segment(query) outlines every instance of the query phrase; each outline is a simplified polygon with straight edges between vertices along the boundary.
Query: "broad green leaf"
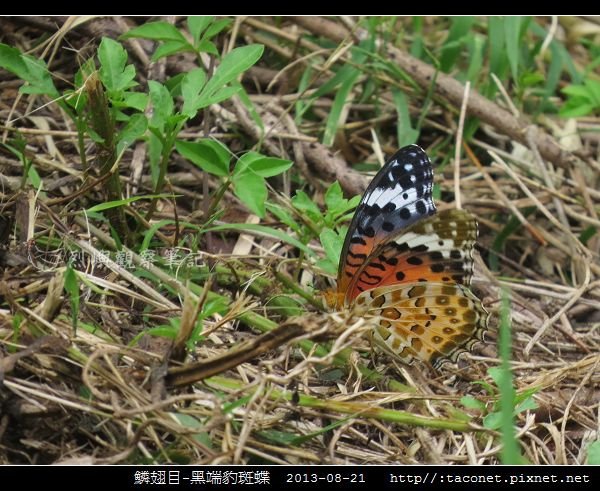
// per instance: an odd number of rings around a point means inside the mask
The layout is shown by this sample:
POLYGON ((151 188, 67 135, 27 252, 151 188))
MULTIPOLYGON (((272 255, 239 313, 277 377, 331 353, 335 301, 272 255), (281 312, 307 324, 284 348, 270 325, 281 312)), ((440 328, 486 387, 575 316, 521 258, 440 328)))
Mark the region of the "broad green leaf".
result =
POLYGON ((300 190, 296 194, 292 199, 292 204, 299 210, 306 213, 311 220, 316 221, 322 218, 322 214, 319 208, 309 196, 304 192, 300 190))
POLYGON ((482 411, 484 411, 486 407, 485 403, 471 396, 463 396, 460 400, 461 403, 465 408, 470 409, 474 409, 482 411))
POLYGON ((32 94, 44 94, 56 98, 60 95, 53 83, 51 76, 44 62, 30 56, 22 54, 19 50, 13 47, 0 43, 0 66, 18 77, 29 84, 20 88, 20 92, 32 94))
POLYGON ((204 37, 207 39, 211 39, 212 38, 219 33, 229 25, 232 23, 232 20, 228 18, 224 18, 218 20, 211 25, 207 29, 204 37))
POLYGON ((326 192, 324 196, 325 203, 328 210, 333 212, 342 206, 346 200, 345 200, 343 196, 343 192, 341 186, 337 180, 334 183, 330 185, 326 192))
POLYGON ((570 85, 565 87, 560 91, 568 95, 575 96, 579 96, 585 99, 591 99, 591 95, 588 88, 584 86, 580 85, 570 85))
POLYGON ((224 100, 228 99, 234 95, 239 92, 241 87, 237 85, 235 85, 228 87, 224 87, 218 90, 213 94, 211 96, 207 96, 203 93, 198 101, 198 109, 206 107, 212 104, 216 104, 224 100))
POLYGON ((234 174, 233 178, 234 190, 235 195, 255 214, 261 218, 265 217, 265 203, 267 199, 268 193, 264 178, 249 171, 242 174, 234 174))
POLYGON ((143 135, 147 129, 148 123, 144 114, 138 113, 132 115, 124 128, 118 133, 117 154, 120 154, 122 150, 126 148, 143 135))
POLYGON ((182 425, 193 430, 199 430, 192 433, 192 438, 208 448, 213 448, 213 444, 209 434, 206 430, 206 426, 205 423, 190 415, 182 413, 171 413, 182 425))
POLYGON ((596 466, 600 465, 600 439, 590 443, 587 450, 588 450, 587 464, 596 466))
POLYGON ((297 233, 299 233, 301 229, 300 224, 296 223, 292 216, 286 209, 279 205, 273 203, 267 202, 266 205, 267 210, 271 212, 277 219, 297 233))
POLYGON ((211 41, 207 39, 204 39, 198 44, 197 49, 199 52, 203 52, 211 54, 217 57, 219 56, 219 52, 215 44, 211 41))
POLYGON ((126 92, 123 96, 123 101, 124 107, 134 108, 139 111, 144 111, 148 104, 149 99, 147 94, 138 92, 126 92))
POLYGON ((203 69, 198 68, 193 70, 192 70, 185 75, 181 82, 181 92, 184 102, 182 112, 191 119, 197 114, 199 94, 206 81, 206 75, 203 69))
POLYGON ((135 38, 140 38, 166 42, 167 41, 174 41, 187 42, 185 38, 177 28, 171 24, 163 21, 158 21, 154 22, 149 22, 131 30, 119 37, 122 39, 135 38))
POLYGON ((229 175, 229 168, 230 154, 228 149, 219 142, 209 139, 204 139, 198 142, 188 142, 180 140, 176 141, 175 146, 178 152, 185 158, 189 160, 205 171, 220 177, 225 177, 229 175))
POLYGON ((191 16, 187 18, 187 22, 188 28, 194 40, 194 46, 198 46, 198 44, 202 34, 211 23, 213 22, 214 18, 213 16, 191 16))
POLYGON ((168 118, 173 114, 174 108, 173 100, 169 92, 165 86, 156 81, 150 80, 148 84, 152 106, 152 116, 149 125, 152 127, 162 131, 167 123, 168 118))
POLYGON ((156 49, 151 58, 152 61, 157 61, 162 58, 173 55, 173 54, 189 52, 194 52, 193 48, 190 44, 186 42, 176 41, 167 41, 156 48, 156 49))
POLYGON ((580 98, 576 99, 573 99, 567 102, 559 111, 559 116, 567 118, 573 118, 585 116, 594 112, 596 106, 580 98))
POLYGON ((128 56, 127 52, 120 43, 109 38, 103 37, 98 50, 98 56, 101 66, 99 72, 100 78, 108 91, 123 91, 137 84, 134 80, 136 74, 133 64, 126 65, 128 56))
POLYGON ((502 426, 502 422, 501 413, 496 412, 486 415, 483 419, 483 426, 491 430, 498 430, 502 426))
POLYGON ((333 263, 337 263, 339 260, 343 243, 343 237, 340 237, 334 230, 327 228, 320 233, 319 237, 327 258, 333 263))
POLYGON ((236 79, 240 74, 255 64, 262 55, 265 46, 255 44, 236 48, 226 55, 222 59, 214 74, 207 83, 202 92, 202 97, 208 100, 219 90, 229 83, 236 79))
POLYGON ((251 171, 264 178, 270 177, 281 174, 290 168, 294 164, 288 160, 270 157, 265 156, 256 152, 248 152, 239 159, 234 169, 234 174, 241 174, 248 171, 251 171))
POLYGON ((600 107, 600 82, 591 78, 587 78, 584 83, 585 83, 587 89, 590 96, 591 100, 596 106, 600 107))
POLYGON ((28 82, 29 75, 29 71, 21 53, 18 49, 0 42, 0 67, 1 67, 14 74, 23 80, 28 82))
POLYGON ((515 413, 517 414, 523 412, 527 410, 534 410, 538 408, 539 407, 538 405, 533 398, 530 397, 526 399, 521 403, 515 407, 515 413))

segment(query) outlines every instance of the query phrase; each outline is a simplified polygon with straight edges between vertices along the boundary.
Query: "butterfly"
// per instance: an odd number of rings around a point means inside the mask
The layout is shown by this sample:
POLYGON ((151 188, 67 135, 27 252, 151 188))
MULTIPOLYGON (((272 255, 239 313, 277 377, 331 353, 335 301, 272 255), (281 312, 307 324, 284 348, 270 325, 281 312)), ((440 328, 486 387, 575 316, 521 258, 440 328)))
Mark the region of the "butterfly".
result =
POLYGON ((325 298, 331 308, 351 308, 354 314, 378 319, 372 335, 377 345, 407 363, 419 358, 437 368, 447 361, 455 362, 460 354, 471 349, 476 341, 481 340, 487 325, 489 314, 469 288, 473 272, 473 251, 478 231, 475 217, 465 210, 451 209, 437 213, 432 197, 433 169, 427 154, 417 145, 408 145, 394 154, 374 177, 358 205, 343 244, 337 278, 337 290, 326 292, 325 298))

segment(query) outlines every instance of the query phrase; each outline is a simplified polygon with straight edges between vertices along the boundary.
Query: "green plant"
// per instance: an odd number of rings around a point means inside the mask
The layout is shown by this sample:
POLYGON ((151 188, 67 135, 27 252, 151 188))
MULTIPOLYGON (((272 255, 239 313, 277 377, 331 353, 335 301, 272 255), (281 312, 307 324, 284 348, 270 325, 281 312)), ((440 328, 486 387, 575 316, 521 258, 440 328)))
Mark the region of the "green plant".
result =
MULTIPOLYGON (((0 65, 26 82, 20 89, 21 93, 50 96, 74 121, 78 132, 78 144, 81 161, 86 172, 88 168, 84 142, 87 136, 97 144, 99 175, 108 178, 107 201, 119 204, 106 208, 109 221, 116 231, 113 236, 119 243, 123 237, 130 244, 135 243, 125 219, 118 169, 118 162, 125 149, 138 139, 144 138, 148 140, 150 166, 155 195, 146 214, 146 221, 152 217, 158 198, 164 187, 167 168, 179 133, 190 119, 194 118, 199 111, 213 104, 224 100, 243 90, 236 78, 255 63, 263 53, 263 45, 251 45, 235 48, 221 58, 214 69, 198 68, 177 76, 163 84, 156 81, 148 81, 148 92, 138 91, 135 66, 127 63, 127 53, 118 41, 103 37, 98 50, 99 69, 92 60, 84 63, 75 78, 75 88, 62 94, 57 90, 44 61, 24 54, 15 48, 0 43, 0 65), (152 115, 148 119, 144 112, 149 106, 152 115), (181 107, 175 102, 178 96, 183 100, 181 107)), ((160 43, 153 55, 153 60, 183 52, 195 52, 200 63, 203 52, 218 57, 219 53, 212 39, 231 23, 228 19, 216 20, 212 17, 189 17, 186 22, 192 38, 192 43, 174 26, 164 22, 148 23, 126 33, 121 39, 142 38, 154 40, 160 43)), ((264 193, 259 179, 269 175, 264 163, 247 163, 247 172, 236 174, 236 178, 249 186, 238 187, 264 193)), ((26 174, 35 181, 34 168, 26 165, 26 174)), ((20 152, 14 145, 12 151, 20 152)), ((250 154, 246 161, 253 160, 250 154)))
POLYGON ((209 212, 209 216, 213 212, 224 193, 231 185, 237 197, 254 213, 264 219, 266 209, 265 205, 268 193, 266 179, 280 174, 288 170, 292 165, 292 161, 265 156, 253 151, 245 153, 237 161, 230 172, 230 164, 231 156, 229 150, 220 143, 209 139, 204 139, 197 142, 176 141, 175 146, 179 153, 205 171, 222 179, 221 186, 213 197, 209 212))
POLYGON ((567 95, 567 99, 565 103, 561 108, 559 112, 560 116, 565 117, 576 117, 585 116, 600 111, 600 82, 591 78, 585 78, 581 84, 572 84, 562 89, 562 92, 567 95))
POLYGON ((501 457, 503 464, 521 464, 525 462, 520 452, 514 429, 515 417, 521 413, 538 407, 532 396, 539 390, 535 388, 529 389, 517 394, 513 385, 513 377, 510 362, 511 353, 510 316, 511 309, 509 296, 507 290, 502 290, 502 300, 500 312, 499 343, 498 342, 501 365, 497 367, 488 368, 488 374, 497 387, 484 381, 475 382, 483 387, 494 402, 490 411, 485 403, 471 396, 461 397, 461 403, 467 408, 480 410, 484 414, 483 425, 487 428, 493 430, 500 430, 502 437, 503 447, 501 457))

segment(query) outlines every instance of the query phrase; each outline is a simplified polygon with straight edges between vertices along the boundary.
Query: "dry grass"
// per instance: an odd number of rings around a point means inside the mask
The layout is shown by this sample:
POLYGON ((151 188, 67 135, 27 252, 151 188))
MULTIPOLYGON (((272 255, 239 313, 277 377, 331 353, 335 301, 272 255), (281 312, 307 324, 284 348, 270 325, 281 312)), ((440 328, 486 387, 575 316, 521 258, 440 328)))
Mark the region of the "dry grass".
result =
MULTIPOLYGON (((513 369, 517 393, 534 389, 538 408, 517 414, 518 437, 522 454, 534 464, 585 463, 588 445, 598 439, 600 387, 600 260, 600 234, 581 242, 582 231, 600 227, 598 119, 564 120, 543 118, 520 133, 521 143, 506 129, 525 115, 511 113, 504 99, 489 102, 497 108, 494 120, 485 121, 461 154, 460 166, 449 165, 436 174, 444 206, 455 206, 454 198, 479 218, 480 244, 474 286, 493 315, 486 343, 454 365, 436 372, 422 365, 404 366, 370 347, 365 320, 318 311, 318 292, 331 283, 293 247, 261 234, 232 232, 198 236, 195 231, 166 225, 157 236, 166 248, 200 239, 199 265, 191 269, 160 267, 131 252, 129 268, 113 260, 94 265, 89 258, 101 251, 117 250, 104 225, 79 213, 102 200, 102 184, 84 189, 76 147, 77 134, 56 106, 40 98, 18 96, 16 80, 1 71, 0 123, 5 143, 18 132, 27 140, 27 154, 44 181, 44 195, 20 187, 24 165, 5 149, 0 149, 3 237, 0 319, 0 463, 139 463, 143 462, 341 464, 486 464, 499 462, 500 436, 482 425, 483 412, 465 408, 459 400, 467 394, 481 400, 491 412, 494 400, 478 381, 493 384, 486 370, 499 364, 496 348, 500 287, 508 287, 512 296, 513 369), (212 315, 203 322, 204 340, 186 357, 184 333, 174 340, 143 334, 178 317, 182 332, 190 334, 200 309, 219 297, 230 303, 226 313, 212 315), (76 264, 81 298, 76 331, 65 289, 65 251, 85 251, 76 264), (489 272, 491 251, 513 217, 518 221, 500 245, 498 273, 489 272), (302 314, 290 317, 290 305, 303 304, 302 314)), ((334 156, 318 142, 323 120, 296 127, 293 116, 297 81, 305 58, 320 57, 325 78, 335 50, 323 50, 298 32, 324 34, 307 19, 285 20, 237 19, 230 37, 233 42, 252 41, 267 45, 267 58, 244 79, 267 130, 261 152, 291 159, 315 201, 322 203, 322 190, 336 176, 350 195, 364 189, 365 179, 345 164, 374 159, 378 152, 388 155, 395 151, 394 106, 385 89, 379 114, 371 104, 351 103, 337 137, 334 156), (282 70, 272 71, 267 61, 276 55, 291 62, 282 70)), ((162 203, 152 220, 171 219, 202 225, 202 173, 177 157, 170 166, 169 187, 182 198, 162 203)), ((211 106, 211 135, 238 151, 262 136, 241 102, 211 106)), ((423 123, 421 145, 426 148, 456 134, 461 104, 454 102, 443 77, 423 123)), ((120 169, 125 194, 150 194, 144 143, 139 142, 121 158, 120 169)), ((83 47, 90 32, 113 36, 123 31, 124 19, 97 19, 74 30, 67 42, 83 47)), ((78 60, 57 40, 56 75, 71 79, 78 60)), ((245 222, 249 215, 233 195, 225 194, 223 222, 245 222)), ((44 26, 23 25, 3 42, 29 47, 44 26)), ((126 44, 141 69, 148 60, 148 46, 134 42, 126 44)), ((332 98, 324 96, 316 100, 314 114, 325 119, 332 98)), ((479 96, 472 87, 464 111, 477 115, 479 96)), ((407 86, 415 117, 425 94, 407 86)), ((356 42, 341 20, 334 25, 343 35, 342 47, 356 42)), ((186 59, 162 67, 172 74, 186 68, 186 59)), ((203 135, 203 123, 185 130, 189 139, 203 135)), ((274 180, 278 192, 290 195, 289 183, 274 180)), ((143 211, 149 202, 137 201, 128 208, 143 211)), ((266 221, 290 234, 273 216, 266 221)), ((328 28, 326 34, 338 43, 337 31, 328 28)), ((18 27, 19 19, 0 21, 18 27)), ((322 254, 315 240, 308 245, 322 254)))

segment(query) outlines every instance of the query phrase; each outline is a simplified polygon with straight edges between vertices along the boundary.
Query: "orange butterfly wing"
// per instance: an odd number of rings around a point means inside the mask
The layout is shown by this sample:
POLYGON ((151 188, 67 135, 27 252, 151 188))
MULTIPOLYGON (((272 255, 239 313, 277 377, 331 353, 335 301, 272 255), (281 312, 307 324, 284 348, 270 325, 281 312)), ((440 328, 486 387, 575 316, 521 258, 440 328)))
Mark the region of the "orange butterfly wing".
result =
POLYGON ((417 358, 438 366, 447 360, 455 361, 460 353, 470 348, 476 340, 482 339, 489 316, 479 300, 468 288, 473 272, 473 250, 477 235, 477 223, 472 215, 462 210, 446 210, 436 215, 432 198, 433 174, 431 164, 424 151, 414 144, 398 151, 376 175, 364 194, 349 228, 342 251, 338 276, 337 303, 352 307, 356 313, 377 318, 380 322, 374 336, 379 346, 408 363, 417 358))

